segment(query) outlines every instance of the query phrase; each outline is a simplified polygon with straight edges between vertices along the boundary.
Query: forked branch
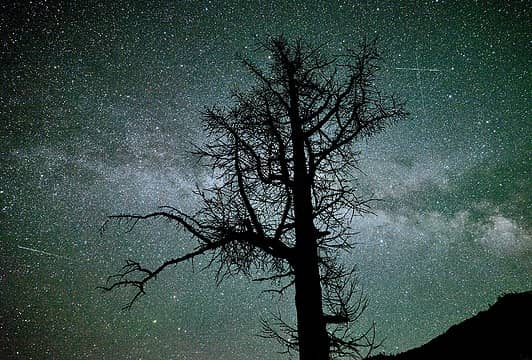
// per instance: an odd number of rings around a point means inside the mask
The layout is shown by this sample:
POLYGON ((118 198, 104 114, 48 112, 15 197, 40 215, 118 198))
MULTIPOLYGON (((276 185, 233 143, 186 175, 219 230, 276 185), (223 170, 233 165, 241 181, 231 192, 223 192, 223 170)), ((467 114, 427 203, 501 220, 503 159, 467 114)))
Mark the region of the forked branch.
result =
POLYGON ((226 245, 229 240, 228 239, 202 245, 195 250, 180 257, 168 260, 153 270, 142 267, 140 263, 132 260, 127 260, 125 265, 122 267, 122 271, 117 274, 109 276, 105 286, 100 286, 97 288, 107 291, 111 291, 116 288, 121 287, 131 287, 136 288, 136 293, 128 304, 123 307, 123 310, 129 310, 138 299, 145 294, 145 287, 149 281, 157 277, 157 275, 165 269, 183 262, 191 261, 198 256, 203 255, 209 252, 226 245))

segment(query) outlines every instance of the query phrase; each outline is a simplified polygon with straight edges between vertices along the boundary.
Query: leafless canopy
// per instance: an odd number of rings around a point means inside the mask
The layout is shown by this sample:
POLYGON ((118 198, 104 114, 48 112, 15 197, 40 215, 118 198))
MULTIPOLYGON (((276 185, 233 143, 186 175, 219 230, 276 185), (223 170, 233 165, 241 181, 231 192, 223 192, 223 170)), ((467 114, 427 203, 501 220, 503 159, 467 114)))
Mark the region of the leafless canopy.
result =
MULTIPOLYGON (((175 207, 165 207, 146 215, 114 214, 108 219, 128 222, 132 228, 140 219, 165 218, 181 226, 197 244, 194 251, 171 258, 154 269, 143 268, 138 262, 128 261, 120 273, 110 277, 105 290, 128 286, 135 287, 137 291, 128 308, 145 293, 147 283, 168 267, 205 255, 211 255, 211 264, 217 266, 219 278, 241 272, 252 277, 263 271, 267 275, 256 280, 271 280, 282 291, 294 284, 297 259, 295 202, 298 189, 308 188, 311 199, 311 212, 312 240, 317 244, 320 280, 323 298, 323 319, 328 326, 330 354, 362 356, 363 349, 371 350, 375 345, 372 331, 354 335, 351 325, 365 308, 366 300, 355 290, 356 280, 352 270, 345 267, 340 260, 341 252, 352 248, 353 237, 349 225, 353 216, 370 212, 369 203, 373 200, 360 198, 352 185, 357 163, 356 141, 374 134, 391 122, 406 117, 403 105, 390 96, 386 96, 378 90, 376 75, 380 58, 374 43, 365 41, 356 49, 337 56, 324 56, 323 49, 305 45, 301 40, 290 44, 283 37, 271 39, 260 48, 272 58, 269 67, 261 67, 250 61, 244 61, 244 65, 255 80, 251 88, 232 94, 232 106, 211 108, 204 111, 203 118, 208 141, 194 152, 216 171, 212 187, 197 190, 201 205, 195 214, 187 214, 175 207), (299 142, 304 153, 297 155, 299 142), (306 176, 297 178, 298 171, 306 176)), ((274 336, 290 349, 298 349, 297 329, 279 320, 279 329, 266 324, 264 334, 274 336)))

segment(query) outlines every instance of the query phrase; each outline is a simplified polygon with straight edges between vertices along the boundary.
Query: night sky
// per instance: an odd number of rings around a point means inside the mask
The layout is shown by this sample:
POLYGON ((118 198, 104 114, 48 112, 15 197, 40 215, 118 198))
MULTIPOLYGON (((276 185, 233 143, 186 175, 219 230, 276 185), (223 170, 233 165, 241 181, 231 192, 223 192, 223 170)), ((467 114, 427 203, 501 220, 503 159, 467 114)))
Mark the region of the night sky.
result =
POLYGON ((299 36, 333 54, 354 46, 363 36, 379 38, 384 60, 380 77, 382 89, 405 98, 410 118, 359 144, 361 173, 355 173, 361 194, 384 199, 374 205, 375 214, 352 220, 358 243, 347 261, 359 264, 360 283, 371 302, 362 323, 374 322, 385 352, 398 352, 423 343, 492 304, 503 293, 532 289, 532 225, 530 168, 532 152, 531 91, 531 1, 193 1, 139 2, 106 1, 16 2, 0 6, 0 357, 28 359, 278 359, 276 344, 257 337, 260 317, 278 309, 293 317, 292 295, 282 299, 261 293, 265 286, 236 277, 216 286, 212 270, 192 272, 186 263, 165 273, 149 286, 148 293, 128 312, 119 311, 133 295, 126 290, 106 294, 96 289, 129 258, 154 266, 189 249, 177 228, 165 221, 141 223, 131 234, 115 224, 101 237, 98 230, 108 214, 125 212, 144 213, 166 204, 193 211, 196 201, 190 191, 210 181, 210 171, 197 166, 189 145, 203 140, 199 111, 214 104, 227 105, 231 88, 248 86, 250 80, 239 59, 249 57, 261 65, 268 61, 267 54, 254 52, 258 42, 283 32, 289 40, 299 36))

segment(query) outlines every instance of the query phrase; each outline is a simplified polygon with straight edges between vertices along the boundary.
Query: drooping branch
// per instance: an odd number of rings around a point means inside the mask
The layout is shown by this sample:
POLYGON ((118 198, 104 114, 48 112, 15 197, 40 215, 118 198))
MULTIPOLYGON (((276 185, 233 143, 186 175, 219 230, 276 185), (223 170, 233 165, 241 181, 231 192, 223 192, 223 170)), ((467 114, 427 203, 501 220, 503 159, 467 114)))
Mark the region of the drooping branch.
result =
POLYGON ((154 269, 144 268, 139 262, 128 260, 119 273, 109 276, 105 286, 98 287, 108 292, 120 287, 131 287, 136 288, 136 292, 132 299, 123 309, 130 309, 139 298, 145 294, 145 287, 151 280, 156 278, 158 274, 167 268, 188 261, 193 261, 196 257, 212 253, 211 265, 216 259, 220 259, 219 275, 223 266, 229 266, 233 263, 237 266, 248 266, 238 262, 245 259, 232 258, 228 260, 227 255, 222 255, 237 244, 246 244, 251 248, 260 249, 272 257, 289 261, 292 257, 292 250, 279 242, 269 242, 250 229, 241 229, 231 228, 226 224, 222 223, 214 224, 200 222, 172 207, 160 207, 172 210, 172 212, 162 211, 155 212, 144 215, 132 215, 122 214, 109 216, 99 231, 104 232, 109 222, 113 220, 126 221, 128 226, 127 232, 132 231, 139 221, 154 218, 164 218, 179 224, 201 243, 195 249, 179 257, 168 260, 154 269))
POLYGON ((98 287, 98 288, 106 291, 111 291, 116 288, 121 287, 133 287, 137 289, 137 291, 132 299, 123 309, 128 311, 138 299, 145 294, 145 288, 148 282, 157 277, 157 275, 165 269, 183 262, 190 261, 199 256, 207 253, 223 246, 231 240, 227 239, 226 240, 205 244, 199 247, 195 250, 180 257, 168 260, 153 270, 142 267, 138 261, 127 260, 126 265, 124 265, 121 272, 117 274, 109 276, 107 280, 107 285, 98 287), (140 274, 140 278, 131 278, 131 276, 135 276, 140 274))
POLYGON ((272 339, 278 342, 284 350, 279 351, 280 354, 286 354, 290 355, 298 351, 299 344, 297 328, 289 324, 283 318, 280 312, 276 314, 272 314, 270 319, 261 318, 260 321, 262 326, 262 330, 259 336, 266 339, 272 339))
POLYGON ((356 276, 356 265, 349 269, 341 265, 336 261, 329 260, 323 262, 323 282, 325 285, 324 290, 324 303, 329 312, 328 314, 324 314, 324 319, 328 326, 328 330, 331 353, 332 356, 341 358, 346 357, 361 359, 365 358, 382 344, 376 341, 374 325, 370 326, 363 332, 355 331, 353 324, 358 323, 362 314, 364 313, 368 305, 368 300, 364 293, 358 289, 358 280, 356 276))
POLYGON ((348 327, 329 333, 329 342, 331 357, 342 359, 348 357, 354 359, 366 359, 378 349, 382 346, 382 341, 377 341, 376 338, 375 326, 373 323, 367 330, 358 336, 354 335, 352 329, 348 327))
POLYGON ((100 229, 100 233, 104 232, 110 220, 125 220, 131 224, 129 228, 126 232, 131 232, 140 220, 144 220, 152 218, 164 218, 176 222, 182 226, 191 234, 200 240, 206 243, 210 243, 212 241, 198 229, 202 226, 191 217, 184 213, 172 207, 166 206, 161 206, 160 209, 168 208, 175 212, 173 213, 162 211, 155 212, 144 215, 124 214, 110 215, 103 224, 100 229))

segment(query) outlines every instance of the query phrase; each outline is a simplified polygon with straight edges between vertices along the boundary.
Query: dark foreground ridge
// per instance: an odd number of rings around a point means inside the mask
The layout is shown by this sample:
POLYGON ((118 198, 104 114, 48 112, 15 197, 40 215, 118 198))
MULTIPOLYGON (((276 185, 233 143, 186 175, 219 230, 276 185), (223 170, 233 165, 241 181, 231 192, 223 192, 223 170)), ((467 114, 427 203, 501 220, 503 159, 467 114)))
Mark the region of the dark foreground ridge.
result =
POLYGON ((370 360, 396 360, 447 359, 469 359, 532 360, 532 291, 508 294, 499 298, 497 302, 486 311, 482 311, 473 317, 451 327, 443 334, 419 347, 397 355, 378 355, 370 358, 370 360))

